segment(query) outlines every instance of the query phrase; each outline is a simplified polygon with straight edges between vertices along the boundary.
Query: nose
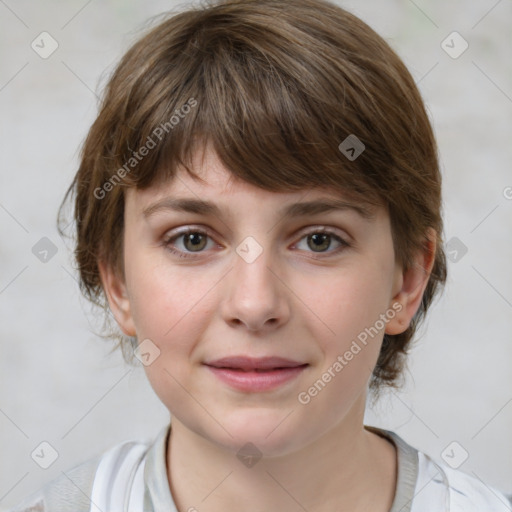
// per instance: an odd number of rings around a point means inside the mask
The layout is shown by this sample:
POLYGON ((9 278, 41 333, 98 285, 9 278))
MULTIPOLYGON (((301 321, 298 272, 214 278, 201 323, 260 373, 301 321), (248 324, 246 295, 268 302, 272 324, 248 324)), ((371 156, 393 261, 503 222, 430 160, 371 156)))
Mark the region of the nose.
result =
POLYGON ((271 253, 269 249, 264 249, 254 261, 244 258, 235 252, 233 268, 225 278, 225 285, 223 289, 222 316, 227 323, 234 327, 244 326, 247 330, 268 332, 277 328, 287 322, 290 314, 288 289, 283 282, 271 253))

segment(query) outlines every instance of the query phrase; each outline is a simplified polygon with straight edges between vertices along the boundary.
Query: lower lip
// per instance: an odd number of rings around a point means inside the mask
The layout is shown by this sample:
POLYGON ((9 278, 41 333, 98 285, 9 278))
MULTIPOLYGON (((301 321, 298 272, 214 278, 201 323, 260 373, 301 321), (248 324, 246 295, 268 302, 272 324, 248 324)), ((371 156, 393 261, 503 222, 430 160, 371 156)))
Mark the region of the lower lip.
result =
POLYGON ((302 366, 278 369, 266 371, 247 371, 224 368, 213 367, 206 365, 218 378, 232 387, 241 391, 252 392, 259 392, 274 389, 295 378, 305 369, 307 365, 302 366))

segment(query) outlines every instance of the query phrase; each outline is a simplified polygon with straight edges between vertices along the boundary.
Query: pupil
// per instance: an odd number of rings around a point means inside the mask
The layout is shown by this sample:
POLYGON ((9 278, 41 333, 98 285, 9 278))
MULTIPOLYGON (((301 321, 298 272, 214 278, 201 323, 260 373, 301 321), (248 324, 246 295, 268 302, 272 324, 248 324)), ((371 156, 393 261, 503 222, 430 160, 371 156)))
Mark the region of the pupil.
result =
MULTIPOLYGON (((314 234, 310 236, 313 239, 315 247, 318 248, 325 244, 326 240, 328 240, 329 235, 327 234, 314 234)), ((327 242, 327 246, 329 245, 327 242)))
POLYGON ((202 242, 204 242, 202 239, 202 235, 199 233, 189 233, 188 236, 187 240, 189 241, 192 246, 196 248, 200 246, 202 242))

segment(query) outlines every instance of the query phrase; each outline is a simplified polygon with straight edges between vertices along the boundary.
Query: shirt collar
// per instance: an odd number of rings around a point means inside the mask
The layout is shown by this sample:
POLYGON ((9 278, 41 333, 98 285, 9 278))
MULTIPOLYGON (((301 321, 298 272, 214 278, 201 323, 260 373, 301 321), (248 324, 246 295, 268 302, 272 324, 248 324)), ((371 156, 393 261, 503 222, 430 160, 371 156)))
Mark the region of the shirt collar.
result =
MULTIPOLYGON (((170 491, 167 475, 167 445, 171 427, 171 422, 161 430, 153 443, 148 450, 144 472, 145 485, 144 510, 151 511, 165 510, 169 512, 178 512, 170 491)), ((395 491, 395 495, 390 512, 410 512, 418 475, 418 452, 395 433, 391 431, 372 426, 364 425, 364 428, 391 441, 397 447, 397 485, 395 491)))
POLYGON ((372 426, 364 425, 365 429, 389 440, 394 444, 397 450, 397 484, 395 490, 395 496, 391 507, 390 512, 410 512, 412 506, 418 475, 418 450, 407 443, 399 436, 395 433, 391 431, 372 426))

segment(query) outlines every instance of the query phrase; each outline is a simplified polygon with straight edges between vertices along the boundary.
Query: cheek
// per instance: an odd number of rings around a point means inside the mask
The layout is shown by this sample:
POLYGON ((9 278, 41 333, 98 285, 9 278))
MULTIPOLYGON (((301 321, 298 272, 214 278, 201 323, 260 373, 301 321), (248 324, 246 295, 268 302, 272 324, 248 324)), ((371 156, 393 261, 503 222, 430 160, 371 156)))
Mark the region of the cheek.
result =
POLYGON ((366 258, 335 272, 326 273, 320 280, 318 276, 297 280, 297 294, 301 297, 305 297, 303 309, 310 332, 310 337, 315 340, 322 354, 322 361, 314 377, 319 379, 326 370, 330 372, 325 378, 331 391, 326 393, 338 397, 351 395, 370 377, 377 360, 381 346, 385 324, 379 319, 389 306, 390 292, 392 284, 392 260, 366 258), (343 361, 337 360, 340 355, 343 361), (331 374, 337 375, 334 379, 331 374))
POLYGON ((130 268, 130 296, 131 310, 139 341, 149 337, 158 347, 161 351, 165 351, 172 347, 173 351, 179 351, 187 346, 200 327, 201 311, 211 285, 211 281, 206 274, 192 276, 185 268, 172 266, 158 259, 148 256, 133 254, 127 261, 127 274, 130 268))
POLYGON ((373 325, 389 304, 391 282, 389 276, 388 270, 383 270, 380 265, 365 264, 343 269, 336 273, 332 272, 324 276, 300 277, 294 287, 310 315, 317 318, 315 331, 317 335, 322 332, 321 339, 328 340, 331 347, 333 340, 346 341, 355 336, 364 328, 373 325))
POLYGON ((389 279, 380 266, 364 265, 364 272, 355 268, 325 278, 321 284, 316 278, 315 283, 323 286, 310 288, 307 303, 316 315, 310 313, 311 319, 306 321, 311 328, 310 335, 316 342, 322 354, 317 367, 300 391, 299 402, 305 406, 311 418, 321 418, 326 423, 340 421, 340 412, 350 410, 352 405, 364 391, 375 366, 382 342, 383 330, 374 328, 376 323, 387 308, 388 302, 387 288, 389 279))
POLYGON ((132 313, 139 341, 150 339, 159 350, 159 354, 151 364, 144 366, 144 370, 152 387, 163 403, 177 411, 190 405, 190 396, 184 389, 190 389, 189 375, 191 362, 194 358, 196 345, 202 338, 207 324, 211 317, 208 300, 208 293, 212 285, 212 279, 196 273, 194 277, 184 268, 173 268, 169 265, 155 264, 148 260, 132 258, 133 268, 145 270, 133 273, 131 279, 131 299, 132 313))

